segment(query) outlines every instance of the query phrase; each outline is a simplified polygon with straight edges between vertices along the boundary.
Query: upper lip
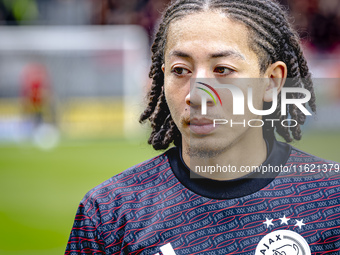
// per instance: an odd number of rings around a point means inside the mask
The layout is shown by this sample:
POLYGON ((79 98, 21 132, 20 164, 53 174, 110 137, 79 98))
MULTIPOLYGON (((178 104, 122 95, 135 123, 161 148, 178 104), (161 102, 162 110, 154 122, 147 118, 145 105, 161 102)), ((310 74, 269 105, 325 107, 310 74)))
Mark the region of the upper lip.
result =
POLYGON ((201 118, 192 118, 191 120, 190 118, 189 124, 192 125, 202 126, 205 125, 213 124, 213 121, 211 119, 201 118))

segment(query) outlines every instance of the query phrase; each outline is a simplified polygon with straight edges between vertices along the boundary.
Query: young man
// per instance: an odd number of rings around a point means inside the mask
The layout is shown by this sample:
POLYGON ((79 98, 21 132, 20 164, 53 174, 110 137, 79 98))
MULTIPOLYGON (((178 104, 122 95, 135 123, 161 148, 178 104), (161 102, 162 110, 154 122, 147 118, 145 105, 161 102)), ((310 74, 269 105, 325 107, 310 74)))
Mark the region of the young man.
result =
POLYGON ((296 35, 288 23, 286 16, 277 3, 271 0, 179 0, 170 5, 165 12, 152 48, 152 64, 150 76, 153 80, 148 106, 141 117, 141 121, 150 120, 152 129, 149 142, 156 149, 166 149, 173 142, 175 146, 159 156, 137 165, 106 181, 89 192, 81 201, 65 254, 155 254, 160 255, 207 254, 340 254, 340 183, 339 164, 315 157, 275 140, 274 130, 288 142, 301 137, 300 125, 305 121, 305 114, 302 94, 290 92, 302 91, 311 98, 307 101, 311 109, 315 112, 315 98, 309 71, 296 35), (242 103, 237 105, 244 110, 234 115, 235 102, 234 95, 246 94, 252 92, 252 109, 242 103), (270 110, 269 103, 277 107, 262 116, 258 109, 270 110), (280 95, 285 93, 287 97, 280 100, 280 95), (224 86, 229 83, 228 91, 224 86), (293 100, 288 104, 285 99, 293 100))

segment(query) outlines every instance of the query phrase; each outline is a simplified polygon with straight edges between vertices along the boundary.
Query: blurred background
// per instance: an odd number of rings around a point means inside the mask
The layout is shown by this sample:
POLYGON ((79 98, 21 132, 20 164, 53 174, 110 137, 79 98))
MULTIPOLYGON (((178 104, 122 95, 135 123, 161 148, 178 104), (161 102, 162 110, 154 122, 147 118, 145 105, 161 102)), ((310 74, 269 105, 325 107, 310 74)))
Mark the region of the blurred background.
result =
MULTIPOLYGON (((0 254, 18 255, 63 254, 73 222, 78 203, 89 189, 127 168, 157 154, 147 145, 148 127, 138 125, 138 117, 144 106, 144 96, 149 87, 148 70, 150 63, 150 47, 160 14, 169 1, 162 0, 0 0, 0 230, 0 254)), ((292 19, 302 38, 305 52, 315 79, 318 101, 318 115, 308 119, 303 140, 292 145, 327 159, 340 161, 340 153, 338 147, 340 139, 340 6, 339 0, 300 0, 296 1, 280 0, 291 14, 292 19)))

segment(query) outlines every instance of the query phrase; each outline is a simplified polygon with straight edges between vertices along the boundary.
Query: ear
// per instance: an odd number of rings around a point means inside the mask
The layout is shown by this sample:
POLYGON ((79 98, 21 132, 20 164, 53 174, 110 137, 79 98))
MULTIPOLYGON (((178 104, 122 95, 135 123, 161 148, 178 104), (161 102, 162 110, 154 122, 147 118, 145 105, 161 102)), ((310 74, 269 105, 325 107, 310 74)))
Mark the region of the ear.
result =
POLYGON ((279 94, 281 90, 285 83, 287 76, 287 67, 285 63, 281 61, 277 61, 269 66, 265 74, 265 77, 268 77, 270 80, 264 94, 264 99, 263 97, 264 102, 270 102, 272 101, 273 93, 273 88, 277 88, 277 94, 279 94))
POLYGON ((165 67, 164 62, 161 67, 161 68, 164 74, 165 70, 165 67))

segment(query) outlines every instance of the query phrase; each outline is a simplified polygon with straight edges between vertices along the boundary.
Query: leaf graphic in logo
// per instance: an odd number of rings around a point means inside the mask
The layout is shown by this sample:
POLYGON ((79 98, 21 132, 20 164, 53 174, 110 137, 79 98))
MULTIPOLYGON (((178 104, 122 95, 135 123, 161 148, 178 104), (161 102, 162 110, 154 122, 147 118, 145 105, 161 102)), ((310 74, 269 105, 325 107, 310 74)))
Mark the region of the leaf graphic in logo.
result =
MULTIPOLYGON (((216 90, 211 86, 202 82, 196 82, 199 84, 203 85, 207 87, 216 94, 217 97, 221 105, 222 105, 222 102, 220 97, 216 90)), ((210 95, 213 100, 216 106, 216 101, 212 94, 207 90, 203 88, 199 87, 197 88, 200 89, 204 91, 210 95)))

